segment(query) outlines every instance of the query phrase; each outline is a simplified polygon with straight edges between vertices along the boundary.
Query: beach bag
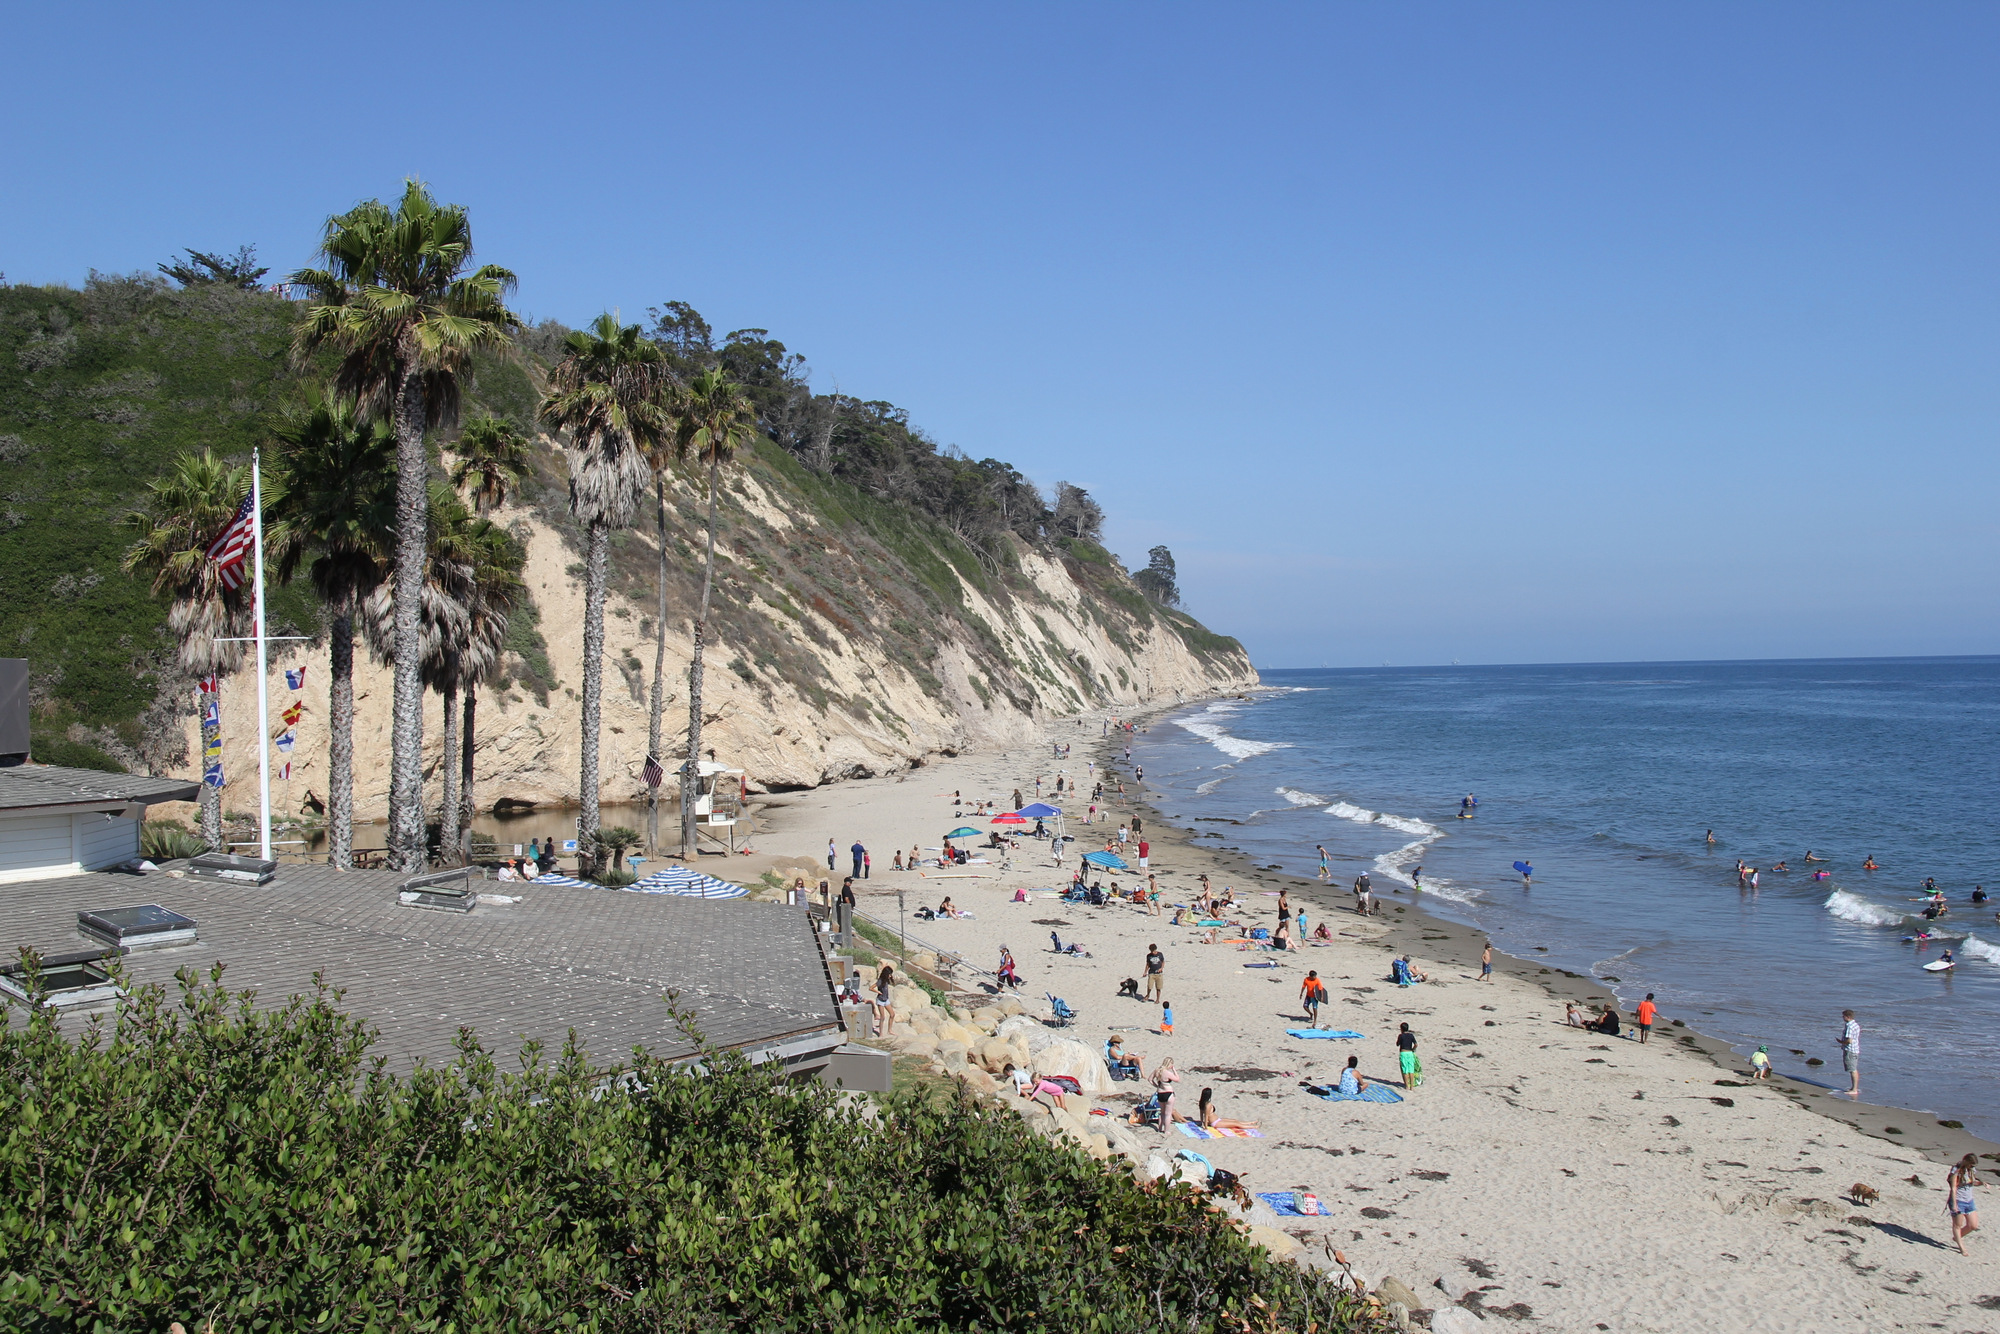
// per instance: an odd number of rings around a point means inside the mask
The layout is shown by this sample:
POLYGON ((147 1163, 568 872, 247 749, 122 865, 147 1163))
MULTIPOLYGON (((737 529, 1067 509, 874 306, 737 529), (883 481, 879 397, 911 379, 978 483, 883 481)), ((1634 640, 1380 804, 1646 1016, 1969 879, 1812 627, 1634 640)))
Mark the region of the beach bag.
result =
POLYGON ((1294 1192, 1294 1206, 1297 1212, 1306 1216, 1324 1216, 1327 1212, 1315 1195, 1308 1192, 1294 1192))

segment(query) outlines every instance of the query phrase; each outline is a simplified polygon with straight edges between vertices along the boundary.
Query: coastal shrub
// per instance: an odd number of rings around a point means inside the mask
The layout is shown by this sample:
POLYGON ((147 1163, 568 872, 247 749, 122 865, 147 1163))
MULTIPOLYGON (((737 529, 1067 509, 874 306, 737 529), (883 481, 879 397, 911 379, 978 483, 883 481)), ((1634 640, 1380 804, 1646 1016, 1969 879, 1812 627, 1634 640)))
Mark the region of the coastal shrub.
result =
POLYGON ((697 1072, 636 1053, 618 1068, 595 1065, 573 1038, 553 1056, 530 1044, 513 1073, 463 1031, 454 1063, 396 1076, 374 1052, 375 1033, 324 986, 273 1009, 223 987, 219 970, 180 973, 179 994, 138 986, 110 1017, 67 1036, 47 1011, 7 1012, 0 1033, 0 1163, 8 1207, 0 1212, 0 1327, 36 1331, 157 1331, 165 1328, 496 1331, 501 1330, 1358 1330, 1378 1327, 1331 1281, 1268 1255, 1184 1186, 1152 1193, 967 1094, 860 1100, 708 1048, 697 1072))
POLYGON ((168 820, 146 821, 141 830, 140 847, 142 856, 156 863, 197 856, 207 851, 206 842, 180 822, 168 820))

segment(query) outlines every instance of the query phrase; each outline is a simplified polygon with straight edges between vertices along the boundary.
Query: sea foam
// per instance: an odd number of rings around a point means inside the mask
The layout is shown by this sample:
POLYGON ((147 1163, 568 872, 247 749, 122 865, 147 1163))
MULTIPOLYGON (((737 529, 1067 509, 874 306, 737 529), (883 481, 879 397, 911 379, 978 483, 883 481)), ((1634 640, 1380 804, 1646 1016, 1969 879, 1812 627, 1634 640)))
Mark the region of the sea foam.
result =
POLYGON ((1321 795, 1281 786, 1276 789, 1277 794, 1283 796, 1293 806, 1312 806, 1324 804, 1327 799, 1321 795))
POLYGON ((1174 721, 1178 727, 1209 742, 1219 750, 1237 760, 1244 760, 1282 748, 1291 748, 1292 743, 1275 743, 1255 741, 1234 736, 1212 719, 1233 714, 1241 706, 1225 701, 1212 704, 1201 714, 1192 719, 1174 721))
POLYGON ((2000 963, 2000 948, 1975 936, 1968 935, 1958 949, 1959 954, 1969 957, 1981 959, 1988 962, 2000 963))
POLYGON ((1822 904, 1826 911, 1841 919, 1862 924, 1885 926, 1901 925, 1908 914, 1877 904, 1849 891, 1835 889, 1822 904))
POLYGON ((1359 823, 1372 823, 1376 817, 1375 812, 1340 801, 1327 807, 1326 812, 1331 815, 1359 823))

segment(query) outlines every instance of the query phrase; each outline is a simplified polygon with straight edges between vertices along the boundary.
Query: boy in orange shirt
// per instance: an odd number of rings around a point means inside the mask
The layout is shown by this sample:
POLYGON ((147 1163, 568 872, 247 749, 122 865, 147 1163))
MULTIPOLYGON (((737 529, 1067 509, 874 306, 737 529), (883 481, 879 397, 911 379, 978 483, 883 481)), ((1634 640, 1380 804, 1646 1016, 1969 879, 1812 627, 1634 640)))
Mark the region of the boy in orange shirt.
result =
POLYGON ((1642 1044, 1648 1042, 1650 1033, 1657 1016, 1657 1008, 1654 1002, 1654 993, 1649 993, 1637 1008, 1636 1015, 1639 1032, 1639 1039, 1642 1044))

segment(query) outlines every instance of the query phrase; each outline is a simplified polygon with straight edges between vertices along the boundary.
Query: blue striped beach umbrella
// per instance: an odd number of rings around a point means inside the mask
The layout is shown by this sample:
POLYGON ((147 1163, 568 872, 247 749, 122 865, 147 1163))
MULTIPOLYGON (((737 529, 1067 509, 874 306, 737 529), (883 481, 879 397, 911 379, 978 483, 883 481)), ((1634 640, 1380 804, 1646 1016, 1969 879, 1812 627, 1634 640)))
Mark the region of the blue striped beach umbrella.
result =
POLYGON ((636 892, 673 894, 692 897, 719 899, 741 897, 750 892, 746 887, 721 880, 683 866, 670 866, 622 888, 636 892))

